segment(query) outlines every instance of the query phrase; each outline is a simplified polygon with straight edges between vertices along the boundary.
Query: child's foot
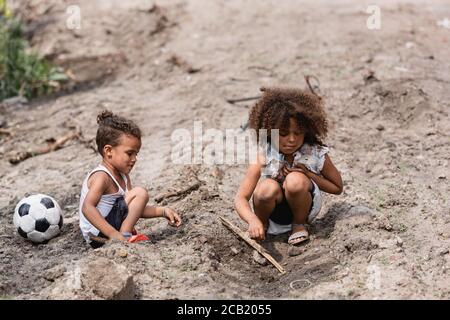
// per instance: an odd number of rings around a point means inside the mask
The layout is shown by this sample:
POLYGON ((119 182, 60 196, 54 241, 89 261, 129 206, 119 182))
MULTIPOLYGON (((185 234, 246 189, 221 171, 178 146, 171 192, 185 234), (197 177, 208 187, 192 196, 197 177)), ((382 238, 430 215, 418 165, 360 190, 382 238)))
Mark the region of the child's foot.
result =
POLYGON ((309 234, 305 224, 294 224, 293 222, 292 227, 292 233, 288 240, 288 244, 292 245, 296 245, 308 240, 309 238, 309 234))

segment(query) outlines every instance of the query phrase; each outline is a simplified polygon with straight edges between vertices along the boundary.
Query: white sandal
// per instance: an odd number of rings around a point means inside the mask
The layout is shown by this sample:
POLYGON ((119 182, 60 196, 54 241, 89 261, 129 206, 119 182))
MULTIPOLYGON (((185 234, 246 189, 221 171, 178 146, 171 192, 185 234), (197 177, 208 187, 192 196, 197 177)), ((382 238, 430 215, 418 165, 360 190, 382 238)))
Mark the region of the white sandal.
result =
POLYGON ((305 228, 304 230, 301 230, 291 234, 289 238, 288 239, 288 244, 292 245, 296 245, 303 242, 308 240, 309 238, 309 233, 307 229, 307 225, 305 224, 294 224, 293 222, 292 226, 294 229, 294 226, 301 226, 305 228))

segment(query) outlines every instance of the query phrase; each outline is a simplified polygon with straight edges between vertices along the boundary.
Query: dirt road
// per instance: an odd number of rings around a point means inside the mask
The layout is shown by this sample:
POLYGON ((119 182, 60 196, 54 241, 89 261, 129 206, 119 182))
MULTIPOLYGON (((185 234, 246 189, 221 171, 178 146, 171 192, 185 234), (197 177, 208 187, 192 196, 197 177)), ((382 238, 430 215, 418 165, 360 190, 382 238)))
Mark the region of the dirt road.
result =
POLYGON ((68 1, 21 1, 14 6, 34 28, 31 43, 35 49, 72 71, 74 79, 64 93, 22 105, 2 106, 2 116, 13 136, 0 135, 0 297, 56 299, 54 288, 64 284, 59 276, 47 276, 60 265, 69 274, 80 260, 104 256, 126 266, 133 275, 138 299, 202 298, 411 299, 423 298, 450 299, 450 236, 449 173, 450 29, 445 27, 445 18, 450 18, 450 3, 443 1, 377 1, 381 10, 381 30, 369 30, 366 25, 368 1, 218 1, 196 0, 138 1, 80 1, 81 29, 69 30, 66 26, 68 1), (221 225, 218 216, 223 216, 245 229, 233 209, 233 199, 246 165, 176 165, 171 162, 172 132, 180 127, 192 131, 195 121, 202 121, 203 128, 236 129, 246 120, 251 102, 229 104, 225 99, 255 96, 264 85, 305 86, 303 78, 308 73, 319 78, 331 129, 327 140, 333 160, 344 176, 344 193, 339 196, 327 195, 318 219, 312 227, 312 238, 295 257, 288 254, 287 235, 271 238, 263 244, 288 272, 281 276, 273 266, 260 266, 252 259, 252 250, 221 225), (78 227, 77 206, 81 184, 86 174, 101 159, 88 145, 72 140, 65 148, 12 165, 8 161, 10 154, 44 144, 47 139, 60 137, 79 124, 86 139, 93 139, 96 131, 96 115, 105 108, 135 120, 145 133, 138 163, 131 176, 135 184, 149 188, 152 203, 156 195, 202 182, 193 192, 162 201, 182 214, 185 223, 180 230, 174 230, 161 220, 139 222, 139 230, 150 235, 153 242, 134 245, 114 244, 94 251, 84 244, 78 227), (64 209, 65 224, 61 235, 43 246, 24 242, 13 229, 12 216, 15 204, 24 196, 36 192, 52 195, 64 209), (117 253, 127 251, 126 257, 117 253))

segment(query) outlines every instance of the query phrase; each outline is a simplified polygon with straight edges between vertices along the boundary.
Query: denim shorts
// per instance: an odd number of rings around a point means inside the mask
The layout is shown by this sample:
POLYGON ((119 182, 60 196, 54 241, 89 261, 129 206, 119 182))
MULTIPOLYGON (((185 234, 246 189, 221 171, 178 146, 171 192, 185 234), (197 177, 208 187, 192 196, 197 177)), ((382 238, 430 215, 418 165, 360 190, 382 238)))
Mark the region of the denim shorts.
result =
MULTIPOLYGON (((105 218, 106 221, 118 231, 119 231, 121 227, 123 222, 126 218, 128 214, 128 207, 123 196, 118 198, 117 198, 109 213, 105 218)), ((100 247, 104 244, 93 240, 90 243, 91 247, 95 249, 100 247)), ((100 232, 98 235, 100 237, 107 238, 105 235, 100 232)))

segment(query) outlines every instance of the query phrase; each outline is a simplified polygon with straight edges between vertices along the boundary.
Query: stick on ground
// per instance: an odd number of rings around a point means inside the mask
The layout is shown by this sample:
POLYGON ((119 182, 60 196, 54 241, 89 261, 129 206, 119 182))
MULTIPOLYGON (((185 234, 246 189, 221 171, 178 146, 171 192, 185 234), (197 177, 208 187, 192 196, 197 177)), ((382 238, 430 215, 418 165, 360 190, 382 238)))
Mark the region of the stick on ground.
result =
POLYGON ((4 134, 7 135, 12 136, 11 130, 10 132, 9 130, 2 128, 0 128, 0 134, 4 134))
POLYGON ((234 99, 226 99, 227 102, 231 104, 233 104, 239 102, 243 102, 247 101, 256 100, 262 97, 260 96, 257 96, 253 97, 249 97, 234 99))
POLYGON ((287 273, 286 272, 282 266, 267 252, 267 250, 260 245, 255 241, 251 239, 248 235, 241 230, 223 217, 219 217, 224 225, 241 238, 248 244, 256 250, 276 267, 279 271, 282 274, 287 273))
POLYGON ((95 236, 91 233, 89 231, 88 235, 90 240, 105 244, 111 241, 110 239, 105 238, 97 236, 95 236))
POLYGON ((75 131, 67 133, 66 135, 60 138, 54 142, 44 147, 39 148, 35 150, 22 152, 17 153, 17 154, 9 159, 10 164, 17 164, 29 158, 48 153, 62 148, 65 143, 70 140, 78 138, 81 136, 81 132, 78 127, 75 131))
POLYGON ((181 196, 196 190, 200 187, 201 183, 201 182, 198 181, 192 185, 186 187, 180 190, 171 192, 168 192, 161 195, 159 195, 155 197, 155 201, 158 203, 165 199, 172 197, 181 196))

